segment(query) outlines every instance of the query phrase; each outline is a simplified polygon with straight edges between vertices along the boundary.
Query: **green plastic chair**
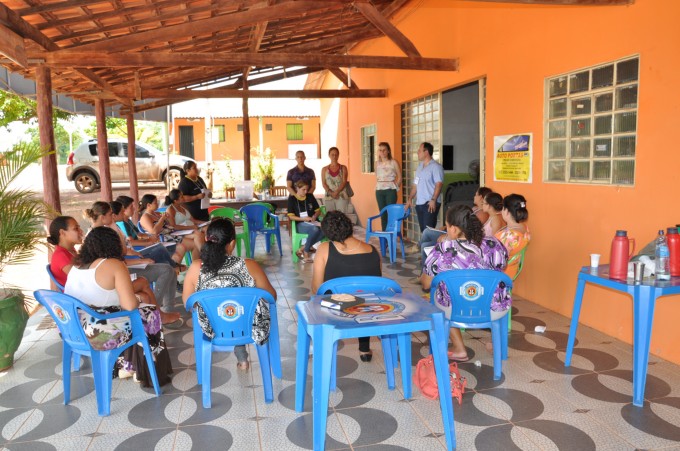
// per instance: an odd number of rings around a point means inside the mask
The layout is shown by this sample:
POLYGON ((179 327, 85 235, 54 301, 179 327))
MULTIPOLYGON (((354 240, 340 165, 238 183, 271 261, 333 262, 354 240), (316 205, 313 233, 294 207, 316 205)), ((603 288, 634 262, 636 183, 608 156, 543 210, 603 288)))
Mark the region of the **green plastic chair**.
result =
POLYGON ((238 209, 227 207, 221 207, 210 212, 210 218, 219 217, 227 218, 235 222, 243 222, 243 231, 236 234, 237 255, 241 258, 242 243, 245 250, 246 257, 251 258, 250 251, 250 243, 248 225, 246 219, 242 218, 238 209))
MULTIPOLYGON (((519 260, 517 272, 512 279, 513 281, 517 279, 523 268, 524 264, 525 254, 528 244, 521 250, 521 251, 508 260, 508 265, 515 262, 515 261, 519 260)), ((511 332, 511 323, 512 309, 508 313, 508 331, 511 332)))
MULTIPOLYGON (((296 251, 301 245, 303 240, 307 240, 308 234, 300 233, 297 232, 296 221, 290 220, 291 233, 292 261, 296 264, 299 260, 296 251)), ((318 220, 322 220, 325 216, 327 212, 325 206, 320 206, 321 213, 318 220)), ((324 237, 321 242, 328 241, 328 239, 324 237)))

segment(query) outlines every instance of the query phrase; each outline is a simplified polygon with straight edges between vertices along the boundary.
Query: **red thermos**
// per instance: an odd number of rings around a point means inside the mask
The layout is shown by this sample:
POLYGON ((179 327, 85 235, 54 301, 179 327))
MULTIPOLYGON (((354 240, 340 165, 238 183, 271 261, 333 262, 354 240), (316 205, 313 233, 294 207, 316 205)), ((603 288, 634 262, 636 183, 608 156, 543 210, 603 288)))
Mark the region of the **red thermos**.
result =
POLYGON ((635 249, 635 240, 627 237, 627 232, 624 230, 617 230, 611 246, 609 273, 611 279, 627 280, 628 270, 628 262, 635 249), (632 250, 630 245, 632 241, 632 250))
POLYGON ((678 231, 677 227, 668 227, 667 230, 667 243, 669 248, 670 256, 669 262, 670 264, 670 273, 672 277, 680 276, 680 235, 678 231))

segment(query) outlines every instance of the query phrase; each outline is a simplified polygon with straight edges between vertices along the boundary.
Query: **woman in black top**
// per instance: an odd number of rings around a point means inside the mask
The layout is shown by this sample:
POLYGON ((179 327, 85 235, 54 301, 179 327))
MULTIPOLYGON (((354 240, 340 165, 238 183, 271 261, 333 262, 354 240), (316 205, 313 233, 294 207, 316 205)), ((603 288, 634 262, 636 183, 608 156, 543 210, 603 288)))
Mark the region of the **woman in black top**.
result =
MULTIPOLYGON (((350 219, 343 213, 339 211, 330 211, 324 219, 321 226, 323 233, 332 241, 320 244, 314 262, 312 284, 312 292, 316 293, 323 282, 339 277, 354 276, 381 276, 381 257, 377 250, 371 245, 353 237, 353 225, 350 219)), ((370 348, 370 337, 360 337, 359 342, 360 359, 365 362, 371 361, 372 355, 370 348)))
POLYGON ((185 175, 179 183, 178 188, 184 195, 185 206, 189 211, 192 217, 201 221, 208 221, 210 217, 207 209, 201 209, 201 200, 207 196, 211 197, 211 192, 202 190, 207 190, 207 186, 205 182, 199 175, 199 170, 195 161, 187 161, 184 166, 185 175))
POLYGON ((312 246, 323 239, 324 235, 319 224, 314 224, 321 212, 317 201, 313 194, 309 193, 309 182, 300 179, 295 185, 297 195, 288 197, 288 217, 296 222, 297 232, 308 235, 304 246, 302 246, 296 252, 297 256, 304 262, 311 262, 310 253, 312 246))

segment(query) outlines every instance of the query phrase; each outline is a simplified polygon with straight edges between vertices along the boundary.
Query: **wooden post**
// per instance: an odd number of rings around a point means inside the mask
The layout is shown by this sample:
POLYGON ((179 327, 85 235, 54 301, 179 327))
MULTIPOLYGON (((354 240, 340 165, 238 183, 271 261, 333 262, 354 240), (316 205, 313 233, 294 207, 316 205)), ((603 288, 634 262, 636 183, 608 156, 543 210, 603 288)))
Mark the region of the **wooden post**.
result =
MULTIPOLYGON (((250 137, 249 119, 248 102, 248 98, 244 97, 242 101, 243 117, 243 129, 244 151, 244 180, 251 180, 251 170, 250 137)), ((246 90, 248 89, 248 84, 246 78, 244 78, 243 83, 243 89, 246 90)))
POLYGON ((99 182, 101 187, 101 200, 108 202, 112 201, 112 191, 110 167, 109 152, 107 134, 105 120, 105 102, 101 99, 95 99, 95 112, 97 132, 97 146, 99 162, 99 168, 100 178, 99 182))
MULTIPOLYGON (((36 68, 36 95, 40 145, 43 150, 54 152, 56 148, 53 124, 53 110, 51 80, 51 74, 50 69, 43 65, 36 68)), ((56 212, 61 212, 56 153, 53 153, 42 157, 43 195, 44 202, 56 212)), ((46 226, 49 226, 50 220, 46 220, 46 226)))
MULTIPOLYGON (((133 113, 129 113, 126 117, 127 132, 128 140, 128 167, 130 187, 130 194, 134 201, 135 207, 139 205, 138 183, 136 165, 136 138, 134 124, 134 117, 133 113)), ((136 207, 133 220, 134 219, 135 224, 138 221, 139 217, 138 209, 136 207)))

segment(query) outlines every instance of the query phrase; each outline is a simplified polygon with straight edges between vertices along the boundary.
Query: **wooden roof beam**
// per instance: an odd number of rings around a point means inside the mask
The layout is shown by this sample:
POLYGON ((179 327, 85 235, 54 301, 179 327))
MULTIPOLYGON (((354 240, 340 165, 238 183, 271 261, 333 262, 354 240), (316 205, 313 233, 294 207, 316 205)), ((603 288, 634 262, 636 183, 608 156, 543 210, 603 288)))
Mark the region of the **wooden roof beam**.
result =
POLYGON ((404 52, 408 56, 413 57, 417 57, 421 56, 414 44, 373 6, 369 3, 358 3, 353 5, 377 28, 382 32, 404 52))
POLYGON ((266 2, 242 12, 226 14, 199 21, 194 21, 121 36, 82 45, 71 47, 72 49, 109 52, 120 52, 143 47, 151 43, 172 41, 193 36, 199 31, 203 34, 220 31, 226 29, 252 25, 260 22, 279 19, 292 16, 303 15, 317 9, 327 7, 322 1, 301 1, 290 2, 269 6, 266 2))
POLYGON ((209 90, 169 90, 153 89, 143 90, 144 98, 151 99, 185 99, 208 98, 309 98, 313 99, 320 98, 364 98, 387 97, 387 90, 382 89, 346 90, 348 89, 336 90, 238 90, 226 88, 218 88, 209 90))
POLYGON ((338 68, 329 68, 328 70, 341 82, 350 89, 359 89, 356 83, 350 78, 349 73, 345 73, 342 69, 338 68))
POLYGON ((228 52, 195 54, 191 53, 157 52, 112 53, 108 54, 97 51, 62 50, 58 52, 48 52, 32 53, 28 55, 29 63, 45 63, 53 67, 104 67, 108 68, 129 66, 138 67, 208 67, 227 66, 309 66, 329 68, 334 67, 349 67, 383 69, 457 71, 459 66, 458 58, 401 57, 383 56, 316 54, 262 53, 228 52))
POLYGON ((0 54, 3 54, 13 62, 25 68, 28 66, 28 61, 26 57, 24 42, 23 38, 8 28, 1 24, 0 25, 0 54))

